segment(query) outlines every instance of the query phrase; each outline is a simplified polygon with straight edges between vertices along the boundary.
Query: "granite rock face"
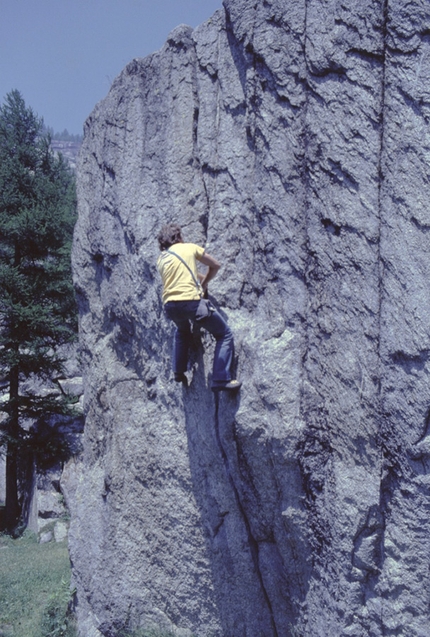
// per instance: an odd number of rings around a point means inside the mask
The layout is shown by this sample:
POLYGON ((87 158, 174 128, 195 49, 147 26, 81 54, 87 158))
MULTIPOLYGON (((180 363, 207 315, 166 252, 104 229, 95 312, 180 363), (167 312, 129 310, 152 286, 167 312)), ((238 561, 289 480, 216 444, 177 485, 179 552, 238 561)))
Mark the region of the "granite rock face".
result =
POLYGON ((430 140, 430 4, 425 0, 342 0, 224 0, 224 7, 199 28, 177 27, 159 52, 129 64, 87 121, 79 168, 79 215, 74 244, 74 272, 79 300, 86 415, 84 463, 63 485, 72 514, 69 538, 82 637, 115 637, 125 630, 157 626, 185 637, 346 637, 379 636, 428 637, 430 586, 430 337, 429 178, 430 140), (167 220, 180 222, 187 240, 201 244, 224 265, 209 292, 235 332, 238 376, 245 382, 238 396, 215 395, 209 390, 213 341, 196 330, 188 390, 175 384, 170 370, 172 327, 163 316, 156 266, 158 228, 167 220))

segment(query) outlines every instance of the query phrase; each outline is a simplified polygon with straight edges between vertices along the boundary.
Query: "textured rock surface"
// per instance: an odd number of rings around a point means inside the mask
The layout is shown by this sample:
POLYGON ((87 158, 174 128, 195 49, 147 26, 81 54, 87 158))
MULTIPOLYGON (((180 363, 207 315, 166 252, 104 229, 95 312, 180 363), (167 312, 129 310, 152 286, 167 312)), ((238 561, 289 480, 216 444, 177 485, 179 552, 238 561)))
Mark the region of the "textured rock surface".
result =
POLYGON ((244 637, 429 636, 430 477, 429 292, 430 22, 428 1, 328 0, 224 0, 225 7, 197 30, 178 26, 160 52, 129 64, 88 120, 79 167, 79 214, 74 247, 74 268, 80 305, 86 417, 84 465, 66 484, 72 519, 70 541, 82 636, 116 636, 124 628, 156 625, 176 630, 178 635, 244 637), (239 396, 215 398, 208 388, 213 342, 196 332, 190 389, 178 388, 170 379, 171 328, 162 315, 155 237, 163 221, 179 221, 188 240, 203 244, 224 266, 210 290, 235 332, 239 375, 245 383, 239 396))

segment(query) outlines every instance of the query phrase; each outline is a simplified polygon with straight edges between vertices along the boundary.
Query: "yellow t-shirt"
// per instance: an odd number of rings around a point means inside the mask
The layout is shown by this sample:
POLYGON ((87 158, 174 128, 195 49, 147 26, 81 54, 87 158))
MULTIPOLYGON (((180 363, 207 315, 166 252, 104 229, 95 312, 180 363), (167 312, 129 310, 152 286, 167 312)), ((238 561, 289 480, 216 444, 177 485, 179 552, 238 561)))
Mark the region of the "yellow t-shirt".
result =
MULTIPOLYGON (((157 267, 162 278, 163 286, 163 291, 162 300, 164 304, 170 301, 178 301, 197 300, 201 298, 201 293, 187 268, 177 256, 171 254, 167 251, 163 251, 157 261, 157 267)), ((172 245, 170 249, 183 259, 194 274, 198 282, 198 276, 196 260, 200 260, 205 251, 204 248, 192 243, 179 243, 172 245)))

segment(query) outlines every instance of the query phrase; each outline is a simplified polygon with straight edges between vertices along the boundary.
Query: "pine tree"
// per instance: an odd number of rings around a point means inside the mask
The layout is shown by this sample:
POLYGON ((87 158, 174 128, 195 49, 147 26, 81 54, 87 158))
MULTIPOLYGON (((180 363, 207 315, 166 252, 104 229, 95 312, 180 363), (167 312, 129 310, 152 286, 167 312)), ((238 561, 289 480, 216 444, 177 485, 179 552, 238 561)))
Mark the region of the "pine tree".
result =
POLYGON ((63 159, 50 153, 50 136, 43 132, 43 121, 28 108, 19 92, 11 91, 0 108, 0 373, 8 385, 9 394, 0 407, 2 413, 0 442, 6 450, 6 527, 10 532, 19 524, 22 512, 22 494, 19 487, 19 475, 37 441, 28 425, 32 422, 47 422, 55 414, 65 414, 68 409, 67 400, 59 398, 57 391, 47 395, 36 392, 37 382, 28 383, 29 379, 49 383, 62 370, 62 362, 57 353, 58 346, 73 339, 76 332, 76 312, 73 292, 70 261, 71 241, 76 212, 74 177, 63 159))

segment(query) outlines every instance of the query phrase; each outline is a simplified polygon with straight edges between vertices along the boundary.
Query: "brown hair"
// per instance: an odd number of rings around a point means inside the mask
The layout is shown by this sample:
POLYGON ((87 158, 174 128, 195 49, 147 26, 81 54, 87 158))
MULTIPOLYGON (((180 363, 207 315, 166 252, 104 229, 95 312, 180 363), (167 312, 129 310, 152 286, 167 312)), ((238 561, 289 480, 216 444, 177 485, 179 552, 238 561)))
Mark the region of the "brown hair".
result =
POLYGON ((183 241, 182 236, 181 227, 177 224, 171 223, 169 224, 165 224, 161 229, 158 235, 158 239, 159 245, 161 251, 168 249, 170 246, 183 241))

